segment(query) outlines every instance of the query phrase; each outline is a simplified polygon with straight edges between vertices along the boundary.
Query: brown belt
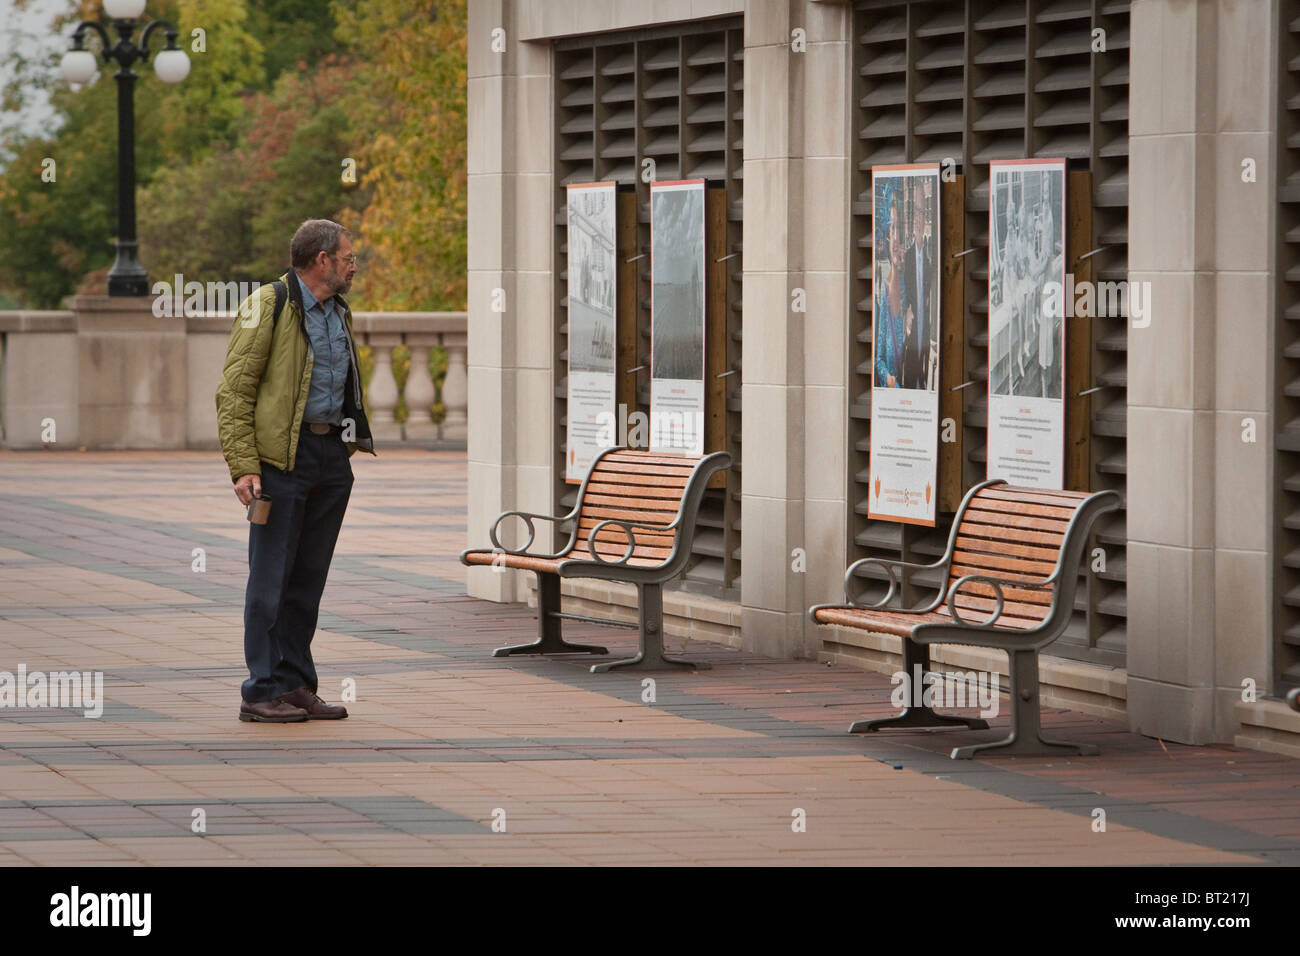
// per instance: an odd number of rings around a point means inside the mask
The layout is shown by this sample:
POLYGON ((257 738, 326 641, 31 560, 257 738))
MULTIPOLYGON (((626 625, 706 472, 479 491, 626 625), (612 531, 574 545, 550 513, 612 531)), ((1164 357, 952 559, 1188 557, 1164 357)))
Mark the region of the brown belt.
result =
POLYGON ((322 423, 304 423, 304 427, 310 430, 313 434, 322 435, 341 433, 341 426, 332 424, 322 423))

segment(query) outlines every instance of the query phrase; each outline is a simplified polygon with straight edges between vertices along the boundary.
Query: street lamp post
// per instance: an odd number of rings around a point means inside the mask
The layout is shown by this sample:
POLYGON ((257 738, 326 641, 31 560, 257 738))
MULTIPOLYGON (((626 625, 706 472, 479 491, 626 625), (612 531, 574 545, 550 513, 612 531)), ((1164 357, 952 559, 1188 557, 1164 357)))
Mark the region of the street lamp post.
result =
POLYGON ((119 37, 114 45, 104 25, 96 21, 84 21, 78 25, 73 35, 71 48, 62 61, 62 73, 71 84, 90 81, 97 68, 94 54, 84 48, 87 31, 97 32, 101 41, 101 56, 106 64, 117 61, 118 141, 118 230, 115 263, 108 276, 108 295, 113 296, 142 296, 148 294, 149 287, 146 273, 139 260, 135 210, 134 85, 137 74, 130 69, 136 61, 147 62, 150 55, 148 47, 150 36, 160 28, 166 35, 166 45, 154 59, 154 71, 163 82, 176 83, 187 77, 190 67, 188 56, 177 45, 178 30, 164 21, 152 21, 144 27, 138 47, 133 40, 138 19, 144 11, 145 0, 104 0, 104 13, 119 37))

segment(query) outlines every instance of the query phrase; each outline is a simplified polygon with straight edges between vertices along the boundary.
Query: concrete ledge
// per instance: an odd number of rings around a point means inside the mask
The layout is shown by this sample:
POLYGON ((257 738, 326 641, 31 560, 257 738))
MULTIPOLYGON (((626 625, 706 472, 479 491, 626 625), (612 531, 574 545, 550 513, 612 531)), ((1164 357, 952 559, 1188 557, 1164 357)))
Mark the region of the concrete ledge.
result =
POLYGON ((0 311, 0 333, 33 332, 75 332, 77 328, 76 315, 70 311, 0 311))
POLYGON ((1234 708, 1234 713, 1241 725, 1240 732, 1233 739, 1234 746, 1296 757, 1300 757, 1300 714, 1289 707, 1282 701, 1269 699, 1252 703, 1238 702, 1234 708))
MULTIPOLYGON (((1047 706, 1123 721, 1127 719, 1127 676, 1125 670, 1064 659, 1044 654, 1040 656, 1040 683, 1042 703, 1047 706)), ((847 664, 890 675, 902 667, 901 637, 831 626, 822 628, 828 636, 824 638, 820 661, 847 664)), ((1008 688, 1009 682, 1007 654, 996 649, 951 645, 932 645, 931 660, 942 669, 996 671, 1008 688)))
POLYGON ((370 333, 466 333, 467 314, 463 312, 353 312, 353 334, 370 333))

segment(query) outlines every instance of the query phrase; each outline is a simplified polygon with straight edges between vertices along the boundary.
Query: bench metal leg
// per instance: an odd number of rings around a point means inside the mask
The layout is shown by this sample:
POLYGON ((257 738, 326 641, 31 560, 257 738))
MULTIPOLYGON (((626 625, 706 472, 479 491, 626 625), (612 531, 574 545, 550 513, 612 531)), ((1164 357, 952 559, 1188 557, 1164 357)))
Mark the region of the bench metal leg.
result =
POLYGON ((1011 684, 1012 732, 1006 739, 955 748, 951 753, 952 759, 969 759, 978 753, 995 751, 999 754, 1051 755, 1097 755, 1100 748, 1091 744, 1079 744, 1042 737, 1038 673, 1038 656, 1036 650, 1009 651, 1011 684))
MULTIPOLYGON (((933 709, 925 706, 914 706, 910 703, 900 714, 889 717, 855 721, 849 728, 849 733, 873 732, 885 728, 935 728, 951 726, 961 726, 971 729, 988 729, 988 723, 983 719, 936 713, 933 709)), ((920 664, 922 675, 930 670, 930 658, 928 645, 919 645, 907 637, 902 639, 903 651, 903 669, 909 676, 916 674, 915 665, 920 664)))
POLYGON ((663 668, 669 665, 676 665, 700 669, 709 669, 710 665, 706 662, 696 662, 665 654, 663 647, 663 619, 662 586, 658 584, 638 584, 638 595, 640 626, 640 647, 635 657, 592 665, 590 669, 592 673, 606 672, 618 667, 635 667, 639 669, 663 668))
POLYGON ((531 643, 497 648, 493 652, 492 657, 503 657, 518 654, 580 653, 607 654, 607 649, 601 646, 571 643, 562 640, 562 620, 556 616, 560 611, 561 605, 560 576, 550 572, 536 572, 538 587, 538 641, 531 643))

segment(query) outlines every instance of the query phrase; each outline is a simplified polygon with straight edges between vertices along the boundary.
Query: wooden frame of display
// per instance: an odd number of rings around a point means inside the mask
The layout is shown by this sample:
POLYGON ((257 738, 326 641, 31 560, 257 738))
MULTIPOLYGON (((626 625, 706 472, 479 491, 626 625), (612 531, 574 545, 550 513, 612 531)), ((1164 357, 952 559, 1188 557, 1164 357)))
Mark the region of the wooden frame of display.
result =
MULTIPOLYGON (((1066 365, 1065 420, 1066 445, 1063 483, 1066 490, 1091 491, 1091 395, 1079 395, 1092 387, 1092 317, 1082 318, 1074 316, 1065 318, 1066 365)), ((1092 280, 1092 259, 1080 259, 1092 249, 1092 171, 1067 169, 1067 192, 1066 261, 1076 284, 1092 280)))
POLYGON ((616 322, 616 370, 617 374, 616 389, 617 402, 625 411, 628 418, 638 409, 637 400, 638 373, 629 371, 638 365, 637 334, 637 300, 640 278, 637 242, 637 196, 634 188, 620 186, 616 194, 617 271, 619 286, 617 291, 616 322))
MULTIPOLYGON (((727 381, 722 376, 726 371, 727 299, 728 287, 727 264, 727 189, 705 182, 705 246, 706 254, 705 327, 705 423, 704 454, 726 449, 726 411, 727 381)), ((713 473, 706 488, 726 488, 729 468, 713 473)))
POLYGON ((938 513, 955 513, 963 498, 965 389, 958 388, 965 382, 966 311, 964 266, 968 256, 958 255, 965 250, 964 177, 958 174, 953 181, 940 183, 940 203, 941 217, 939 247, 941 270, 939 397, 940 439, 938 450, 938 513), (942 441, 945 420, 950 418, 955 422, 955 441, 942 441))

